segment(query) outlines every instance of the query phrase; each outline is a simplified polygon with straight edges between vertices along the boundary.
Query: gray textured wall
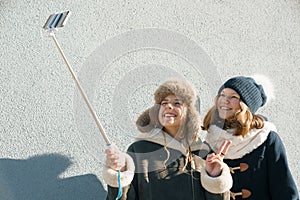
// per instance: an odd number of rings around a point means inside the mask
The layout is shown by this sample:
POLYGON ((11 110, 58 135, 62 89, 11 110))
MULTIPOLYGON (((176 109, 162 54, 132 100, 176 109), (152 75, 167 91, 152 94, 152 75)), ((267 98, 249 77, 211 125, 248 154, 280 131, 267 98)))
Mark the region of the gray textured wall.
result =
POLYGON ((278 132, 285 144, 291 169, 298 186, 300 185, 300 173, 297 169, 300 155, 299 119, 300 111, 298 107, 300 99, 300 6, 299 0, 235 1, 218 0, 210 1, 156 1, 122 1, 114 0, 94 2, 90 0, 80 1, 34 1, 0 0, 1 51, 0 56, 0 109, 1 113, 0 130, 0 198, 12 200, 27 199, 103 199, 105 195, 105 187, 101 174, 105 145, 72 80, 62 59, 51 38, 41 28, 50 14, 57 11, 69 10, 73 13, 65 28, 61 29, 55 34, 71 65, 81 81, 110 139, 115 142, 124 150, 135 134, 134 121, 137 115, 152 103, 151 95, 158 82, 169 76, 182 76, 190 80, 197 86, 201 99, 202 115, 212 103, 214 92, 221 82, 232 75, 245 75, 262 74, 268 76, 274 84, 276 99, 259 111, 277 125, 278 132))

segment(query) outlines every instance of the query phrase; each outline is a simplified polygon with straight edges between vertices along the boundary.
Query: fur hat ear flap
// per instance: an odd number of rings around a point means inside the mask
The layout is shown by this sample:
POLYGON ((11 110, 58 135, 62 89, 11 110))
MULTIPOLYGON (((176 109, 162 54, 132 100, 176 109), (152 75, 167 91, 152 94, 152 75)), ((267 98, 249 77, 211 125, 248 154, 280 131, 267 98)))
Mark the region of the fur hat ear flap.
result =
POLYGON ((154 128, 158 128, 162 129, 163 126, 159 123, 158 117, 160 106, 159 104, 155 104, 155 105, 150 108, 149 108, 142 113, 138 118, 136 122, 136 125, 139 131, 144 132, 149 132, 154 128))
POLYGON ((197 108, 190 108, 190 112, 189 110, 186 121, 187 123, 185 129, 185 133, 187 136, 187 138, 190 144, 191 143, 194 141, 197 141, 199 138, 201 124, 200 121, 200 117, 199 112, 195 109, 197 108))

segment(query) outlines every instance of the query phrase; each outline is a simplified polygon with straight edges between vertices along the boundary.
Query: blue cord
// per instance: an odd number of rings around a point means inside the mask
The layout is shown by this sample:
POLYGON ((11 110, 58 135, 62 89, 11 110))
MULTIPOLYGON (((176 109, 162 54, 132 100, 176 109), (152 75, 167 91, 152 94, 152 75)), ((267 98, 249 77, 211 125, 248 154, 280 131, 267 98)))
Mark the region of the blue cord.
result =
MULTIPOLYGON (((119 200, 122 196, 122 190, 121 181, 121 177, 120 168, 118 171, 118 193, 116 199, 117 200, 119 200)), ((112 148, 112 145, 111 144, 107 144, 108 149, 109 148, 112 148)))
POLYGON ((116 198, 116 200, 120 199, 122 195, 122 189, 121 183, 121 179, 120 175, 121 177, 120 170, 118 170, 118 194, 116 198))

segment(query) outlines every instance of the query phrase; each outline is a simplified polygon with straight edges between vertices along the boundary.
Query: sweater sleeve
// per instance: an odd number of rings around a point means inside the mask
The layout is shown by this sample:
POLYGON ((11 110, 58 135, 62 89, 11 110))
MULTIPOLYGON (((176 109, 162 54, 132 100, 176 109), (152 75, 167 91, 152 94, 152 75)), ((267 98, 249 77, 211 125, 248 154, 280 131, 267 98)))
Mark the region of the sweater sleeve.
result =
POLYGON ((232 177, 230 173, 229 167, 224 163, 223 164, 223 169, 221 175, 217 177, 213 177, 209 176, 205 169, 205 165, 203 168, 202 166, 201 175, 201 182, 203 187, 208 191, 215 194, 225 193, 225 192, 229 191, 232 186, 233 182, 232 177))
POLYGON ((280 138, 277 133, 271 132, 269 135, 269 142, 267 152, 268 167, 269 189, 271 193, 273 200, 280 200, 284 199, 295 200, 299 200, 299 195, 297 187, 295 183, 288 165, 288 162, 285 148, 280 138))

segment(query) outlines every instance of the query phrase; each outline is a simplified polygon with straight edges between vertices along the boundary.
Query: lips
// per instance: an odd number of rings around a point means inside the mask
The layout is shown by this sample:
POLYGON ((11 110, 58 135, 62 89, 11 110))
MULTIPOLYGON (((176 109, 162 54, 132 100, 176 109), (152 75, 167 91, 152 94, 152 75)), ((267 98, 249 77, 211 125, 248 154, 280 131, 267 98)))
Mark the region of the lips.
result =
POLYGON ((231 110, 233 109, 226 106, 220 106, 220 108, 219 106, 220 110, 224 110, 229 111, 227 110, 231 110))
POLYGON ((166 113, 165 112, 164 117, 176 117, 178 115, 171 113, 166 113))

